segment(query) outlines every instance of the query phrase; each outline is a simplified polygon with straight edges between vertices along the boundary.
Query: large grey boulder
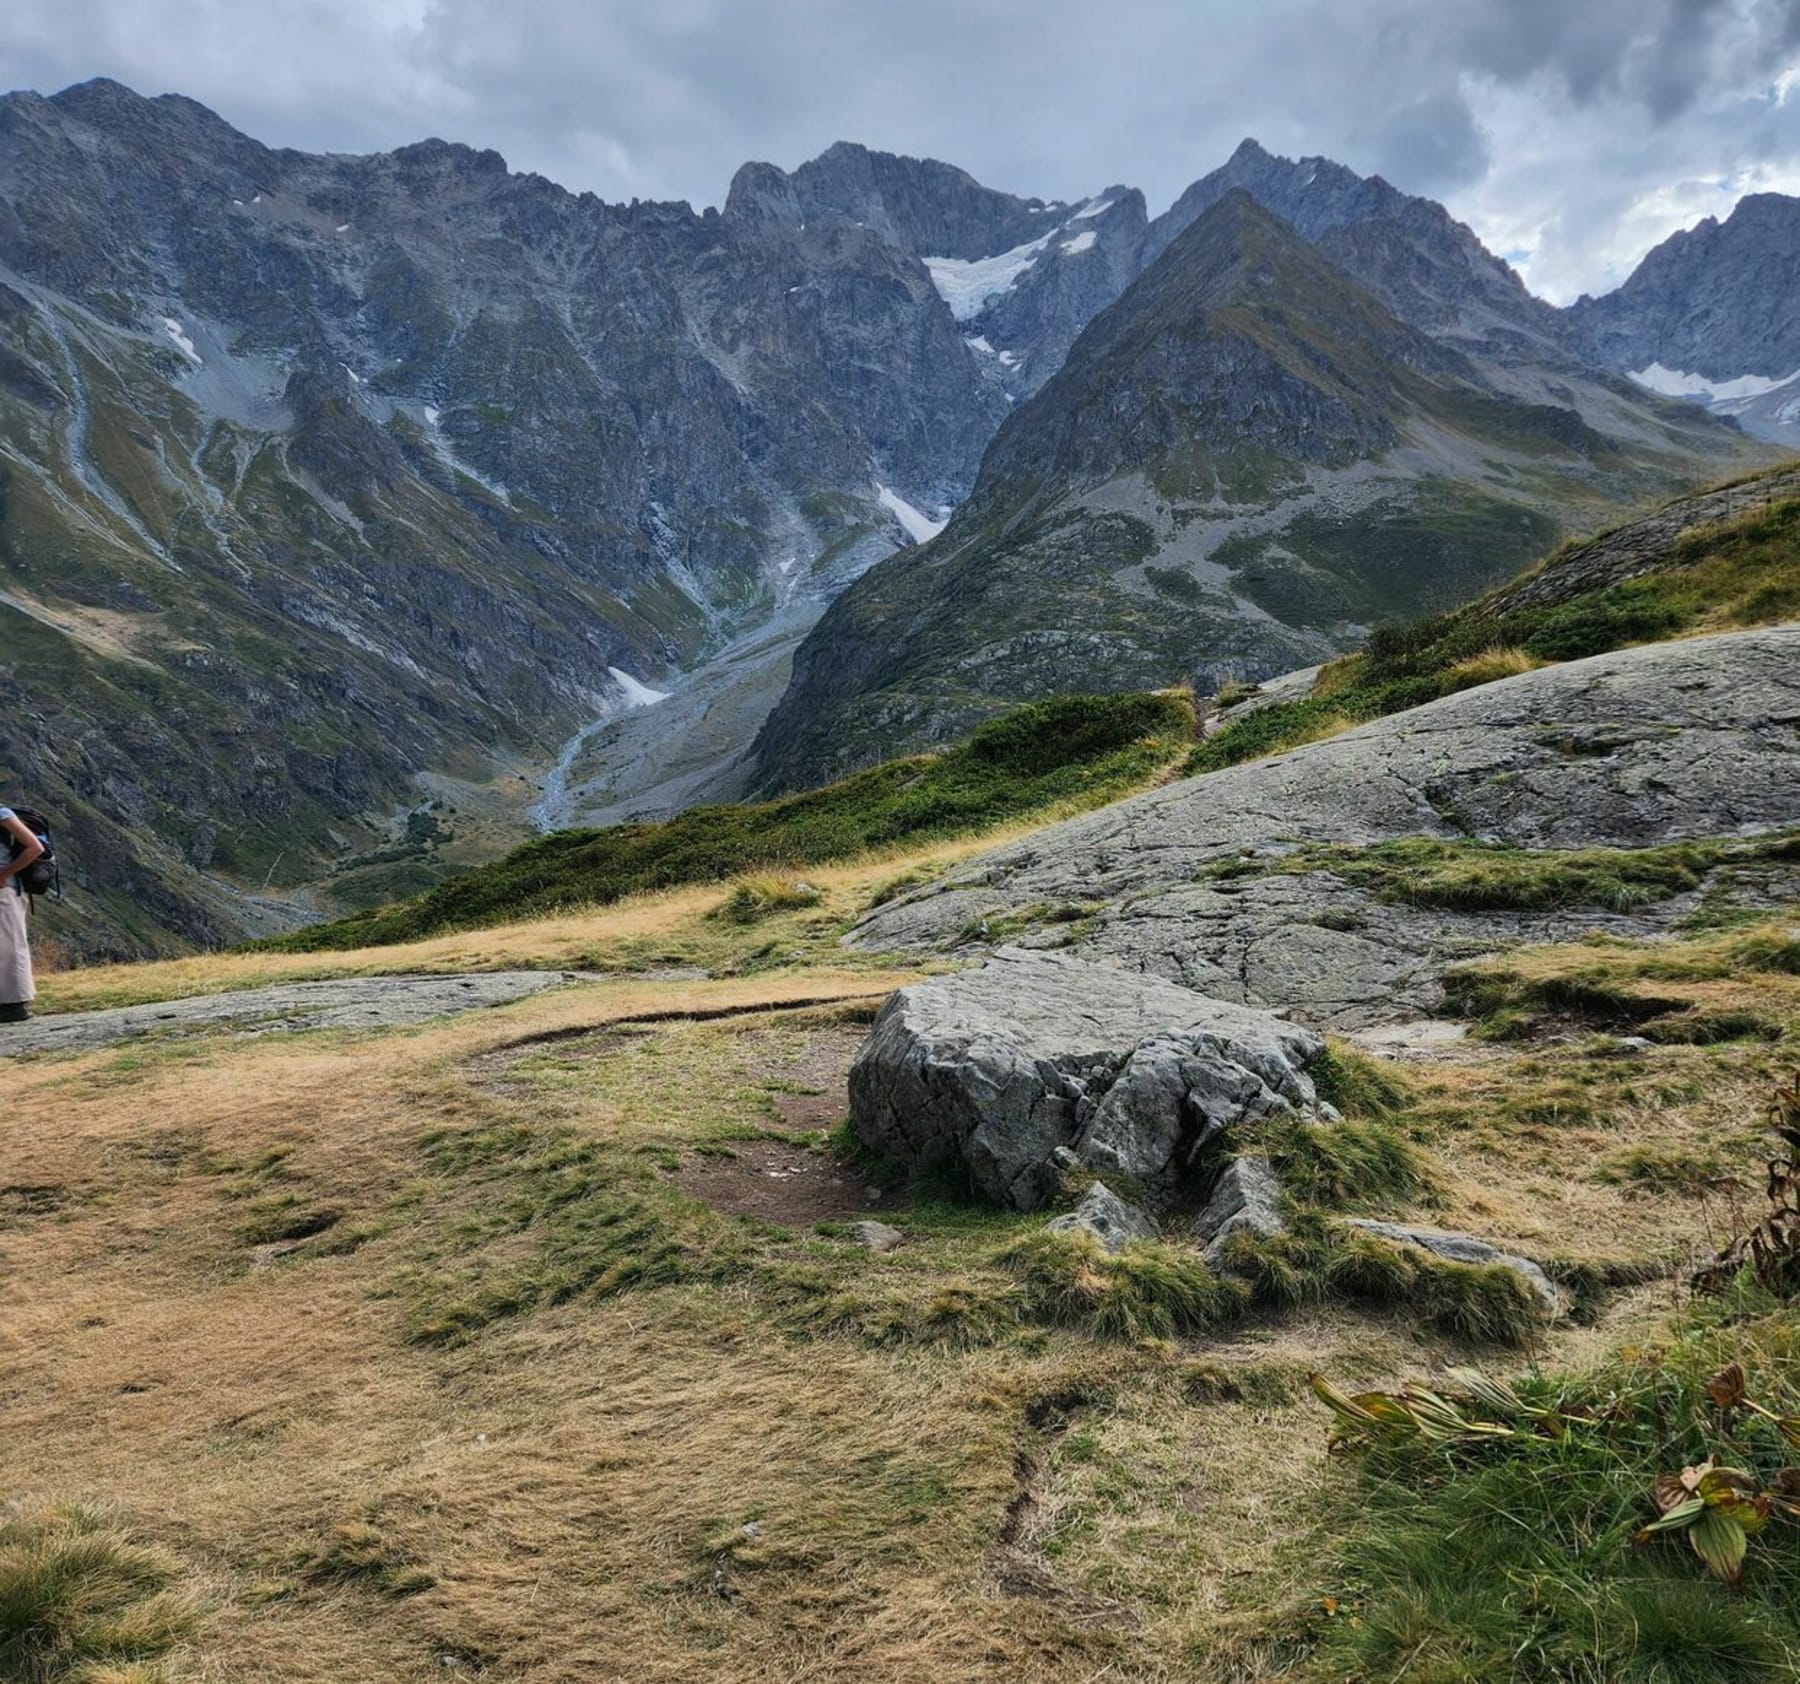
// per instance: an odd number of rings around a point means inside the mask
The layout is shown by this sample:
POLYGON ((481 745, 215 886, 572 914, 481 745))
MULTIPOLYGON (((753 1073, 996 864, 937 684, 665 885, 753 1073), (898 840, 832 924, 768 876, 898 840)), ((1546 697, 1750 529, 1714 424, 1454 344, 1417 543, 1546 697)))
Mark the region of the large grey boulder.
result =
POLYGON ((1793 824, 1800 815, 1800 627, 1788 626, 1627 649, 1486 684, 1287 753, 1172 784, 1047 829, 963 864, 941 882, 873 910, 846 940, 866 950, 966 948, 967 930, 980 920, 1079 899, 1098 910, 1072 952, 1094 961, 1157 974, 1216 998, 1289 1008, 1302 1021, 1354 1028, 1419 1014, 1439 1002, 1444 969, 1471 956, 1518 942, 1565 941, 1593 931, 1638 936, 1671 925, 1699 898, 1680 896, 1626 913, 1602 906, 1461 912, 1389 901, 1324 869, 1292 874, 1272 867, 1303 843, 1373 844, 1406 837, 1507 842, 1524 848, 1637 847, 1693 838, 1742 836, 1793 824))
POLYGON ((965 1165, 977 1189, 1021 1211, 1040 1207, 1061 1174, 1051 1156, 1066 1147, 1088 1168, 1132 1178, 1153 1195, 1173 1193, 1220 1130, 1236 1122, 1317 1108, 1307 1067, 1324 1049, 1318 1037, 1269 1013, 1224 1003, 1157 978, 1056 954, 1002 948, 978 969, 939 977, 900 991, 885 1005, 849 1074, 850 1119, 858 1135, 873 1150, 913 1166, 965 1165))
POLYGON ((1404 1225, 1369 1219, 1351 1219, 1347 1225, 1391 1243, 1413 1246, 1439 1258, 1460 1264, 1504 1267, 1516 1273, 1531 1290, 1548 1316, 1559 1316, 1563 1307, 1561 1294, 1536 1262, 1516 1254, 1507 1252, 1490 1242, 1465 1233, 1404 1225))
POLYGON ((1103 1183, 1096 1182, 1084 1192, 1071 1211, 1052 1219, 1046 1226, 1050 1232, 1091 1235, 1109 1252, 1118 1252, 1128 1244, 1155 1239, 1158 1233, 1157 1225, 1143 1210, 1125 1200, 1103 1183))

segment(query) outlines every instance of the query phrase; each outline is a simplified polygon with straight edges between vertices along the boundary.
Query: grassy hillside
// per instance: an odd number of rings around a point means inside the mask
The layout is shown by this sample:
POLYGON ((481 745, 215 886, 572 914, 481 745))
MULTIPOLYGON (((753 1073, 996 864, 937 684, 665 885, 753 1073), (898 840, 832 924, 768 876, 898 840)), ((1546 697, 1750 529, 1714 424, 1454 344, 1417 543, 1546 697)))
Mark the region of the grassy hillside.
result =
POLYGON ((1333 662, 1321 672, 1309 696, 1248 711, 1209 737, 1187 762, 1189 772, 1209 771, 1289 748, 1348 727, 1541 665, 1696 633, 1767 625, 1800 618, 1800 504, 1791 467, 1734 486, 1752 511, 1722 522, 1679 530, 1683 499, 1661 516, 1563 547, 1532 572, 1467 607, 1447 614, 1377 629, 1364 651, 1333 662), (1593 551, 1654 522, 1673 528, 1669 541, 1639 562, 1630 576, 1587 585, 1593 551), (1783 494, 1759 502, 1757 486, 1776 481, 1783 494))
POLYGON ((367 1676, 669 1679, 1088 1684, 1096 1675, 1215 1684, 1588 1679, 1627 1684, 1793 1677, 1795 1523, 1776 1515, 1752 1542, 1742 1591, 1716 1586, 1681 1536, 1633 1544, 1657 1478, 1718 1449, 1772 1481, 1792 1459, 1747 1411, 1718 1425, 1700 1383, 1740 1359, 1755 1402, 1793 1413, 1794 1311, 1746 1288, 1690 1307, 1675 1283, 1761 1198, 1762 1114, 1800 1030, 1800 975, 1783 911, 1750 926, 1508 954, 1468 982, 1466 1010, 1509 1013, 1507 1032, 1400 1067, 1336 1051, 1331 1091, 1350 1121, 1289 1166, 1314 1215, 1258 1262, 1253 1303, 1198 1276, 1181 1235, 1110 1259, 1044 1237, 1041 1220, 967 1203, 952 1184, 906 1189, 843 1148, 844 1073, 879 999, 908 974, 845 969, 836 936, 915 856, 820 869, 825 901, 744 927, 710 917, 726 891, 695 887, 579 914, 361 953, 218 955, 52 978, 68 1005, 296 975, 478 963, 580 967, 603 979, 408 1031, 180 1035, 13 1066, 0 1246, 24 1336, 0 1410, 17 1508, 0 1531, 0 1599, 20 1629, 14 1668, 51 1679, 70 1648, 177 1683, 224 1672, 301 1684, 367 1676), (1322 1245, 1332 1210, 1367 1209, 1500 1235, 1551 1261, 1577 1312, 1517 1353, 1470 1320, 1485 1304, 1397 1272, 1378 1248, 1322 1245), (1391 1390, 1468 1362, 1606 1430, 1326 1455, 1331 1418, 1306 1381, 1391 1390), (1755 1036, 1658 1040, 1629 1057, 1569 1003, 1645 994, 1660 1013, 1760 1018, 1755 1036), (906 1244, 872 1257, 849 1226, 868 1214, 901 1228, 906 1244), (725 967, 771 944, 770 968, 683 982, 670 962, 725 967))
MULTIPOLYGON (((1195 713, 1185 692, 1103 697, 1072 696, 1026 707, 984 727, 954 751, 887 762, 815 791, 767 803, 691 809, 665 822, 559 832, 525 844, 492 865, 449 880, 417 898, 261 943, 265 950, 293 952, 360 948, 493 925, 563 909, 606 903, 636 891, 723 880, 759 870, 807 867, 994 826, 1065 804, 1096 805, 1134 789, 1176 761, 1192 741, 1195 713)), ((755 890, 747 890, 739 915, 756 912, 755 890)))

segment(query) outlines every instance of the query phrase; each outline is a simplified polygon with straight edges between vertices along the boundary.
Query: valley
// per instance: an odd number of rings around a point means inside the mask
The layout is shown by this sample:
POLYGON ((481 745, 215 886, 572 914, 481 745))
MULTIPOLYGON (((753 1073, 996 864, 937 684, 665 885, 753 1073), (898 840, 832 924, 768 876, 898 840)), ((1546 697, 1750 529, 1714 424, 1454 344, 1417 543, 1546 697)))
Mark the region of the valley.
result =
POLYGON ((1354 647, 1382 619, 1463 600, 1554 541, 1766 458, 1769 444, 1623 376, 1660 364, 1777 382, 1790 348, 1777 321, 1706 356, 1677 300, 1725 261, 1774 288, 1791 201, 1773 200, 1670 260, 1618 295, 1620 328, 1603 300, 1556 312, 1439 207, 1320 158, 1285 161, 1249 141, 1157 217, 1124 185, 1065 202, 992 191, 953 166, 838 144, 794 171, 746 164, 719 210, 600 203, 440 140, 360 159, 269 150, 192 101, 97 82, 0 104, 0 609, 7 635, 0 770, 57 809, 77 868, 44 933, 74 956, 147 955, 233 940, 410 892, 509 846, 531 825, 665 816, 685 804, 805 787, 848 768, 953 739, 1009 704, 1062 690, 1250 681, 1354 647), (1185 360, 1131 359, 1176 317, 1225 330, 1185 360), (1081 421, 1123 402, 1161 419, 1163 441, 1081 421), (1287 418, 1244 431, 1241 397, 1262 386, 1287 418), (1240 322, 1231 289, 1262 300, 1240 322), (638 684, 672 699, 632 708, 638 684), (1053 632, 1075 600, 1083 629, 1053 632))

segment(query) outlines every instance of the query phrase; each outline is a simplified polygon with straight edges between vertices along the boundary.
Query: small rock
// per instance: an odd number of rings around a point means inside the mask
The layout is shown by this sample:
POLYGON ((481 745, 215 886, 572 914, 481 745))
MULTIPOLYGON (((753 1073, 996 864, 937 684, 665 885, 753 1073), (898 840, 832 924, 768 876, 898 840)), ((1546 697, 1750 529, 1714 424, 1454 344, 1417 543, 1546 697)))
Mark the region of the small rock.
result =
POLYGON ((1132 1243, 1156 1238, 1158 1230, 1147 1214, 1118 1195, 1102 1183, 1094 1183, 1081 1197, 1072 1210, 1056 1217, 1047 1224, 1048 1231, 1059 1233, 1085 1233, 1093 1235, 1108 1252, 1117 1252, 1132 1243))
POLYGON ((1281 1211, 1281 1183, 1266 1157, 1245 1155, 1232 1160, 1221 1173, 1195 1224, 1194 1235, 1203 1248, 1203 1261, 1216 1272, 1222 1271, 1226 1244, 1234 1236, 1242 1232, 1266 1239, 1286 1231, 1281 1211))
POLYGON ((852 1225, 850 1232, 853 1239, 873 1253, 882 1254, 892 1251, 903 1243, 905 1236, 900 1230, 879 1221, 871 1220, 861 1220, 852 1225))
POLYGON ((1074 1151, 1066 1146, 1058 1146, 1050 1153, 1049 1160, 1051 1166, 1059 1172, 1064 1173, 1080 1167, 1080 1160, 1074 1151))
POLYGON ((1368 1219, 1350 1219, 1348 1225, 1392 1243, 1411 1245, 1447 1261, 1473 1265, 1498 1265, 1514 1271, 1534 1293, 1548 1316, 1554 1318, 1563 1313, 1561 1294, 1536 1262, 1515 1254, 1507 1253, 1490 1242, 1468 1234, 1395 1224, 1368 1219))
POLYGON ((1648 1051, 1653 1044, 1647 1037, 1633 1035, 1617 1037, 1613 1043, 1612 1051, 1621 1056, 1640 1056, 1648 1051))

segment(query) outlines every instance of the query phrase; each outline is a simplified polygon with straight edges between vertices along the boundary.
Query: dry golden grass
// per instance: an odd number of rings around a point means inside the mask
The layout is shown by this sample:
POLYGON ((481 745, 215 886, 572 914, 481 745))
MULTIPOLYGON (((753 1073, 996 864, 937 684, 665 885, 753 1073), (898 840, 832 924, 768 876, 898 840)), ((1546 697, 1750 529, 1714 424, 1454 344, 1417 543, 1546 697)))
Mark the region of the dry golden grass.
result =
MULTIPOLYGON (((444 1679, 711 1681, 1259 1680, 1298 1676, 1319 1567, 1325 1424, 1300 1382, 1311 1366, 1362 1384, 1397 1380, 1457 1353, 1394 1315, 1301 1311, 1205 1344, 1122 1345, 968 1310, 1009 1290, 990 1257, 1019 1219, 919 1208, 900 1218, 913 1243, 879 1259, 830 1238, 717 1215, 682 1199, 667 1166, 775 1128, 771 1077, 827 1025, 803 1000, 866 1008, 909 975, 823 962, 817 950, 785 970, 688 982, 627 973, 404 1032, 178 1040, 10 1068, 5 1186, 0 1192, 0 1412, 11 1494, 32 1504, 100 1501, 181 1560, 212 1611, 189 1674, 214 1680, 444 1679), (527 1276, 560 1248, 587 1243, 579 1186, 529 1157, 579 1146, 592 1182, 675 1224, 697 1267, 654 1286, 597 1280, 563 1302, 540 1296, 447 1345, 417 1342, 419 1306, 527 1276), (321 1232, 286 1247, 255 1237, 270 1210, 330 1215, 321 1232), (451 1163, 427 1144, 517 1137, 528 1147, 451 1163), (646 1033, 607 1040, 582 1033, 648 1019, 646 1033)), ((1781 1047, 1658 1046, 1643 1060, 1602 1059, 1576 1036, 1514 1047, 1471 1045, 1415 1074, 1414 1128, 1446 1186, 1427 1218, 1492 1233, 1543 1255, 1671 1256, 1707 1237, 1711 1207, 1664 1182, 1602 1173, 1634 1146, 1748 1162, 1759 1084, 1781 1047)), ((705 927, 717 888, 377 955, 320 956, 317 969, 460 968, 647 952, 705 927)), ((1790 979, 1719 977, 1742 933, 1647 947, 1544 950, 1513 961, 1531 974, 1599 963, 1694 973, 1654 984, 1712 1001, 1739 987, 1797 1016, 1790 979)), ((1540 1354, 1577 1362, 1660 1311, 1670 1288, 1655 1282, 1621 1298, 1598 1327, 1558 1331, 1540 1354)), ((242 986, 309 961, 248 956, 153 967, 152 988, 242 986)), ((770 920, 778 934, 866 899, 894 864, 818 872, 828 908, 770 920)))
MULTIPOLYGON (((630 897, 615 904, 402 944, 344 952, 294 953, 204 953, 158 962, 47 970, 40 977, 40 1012, 87 1010, 328 977, 534 969, 635 970, 654 965, 660 956, 675 964, 733 958, 744 944, 705 919, 730 886, 714 884, 630 897)), ((921 850, 901 850, 805 870, 805 880, 822 891, 820 925, 859 913, 879 887, 903 875, 927 876, 975 853, 1029 833, 1042 819, 921 850)))

